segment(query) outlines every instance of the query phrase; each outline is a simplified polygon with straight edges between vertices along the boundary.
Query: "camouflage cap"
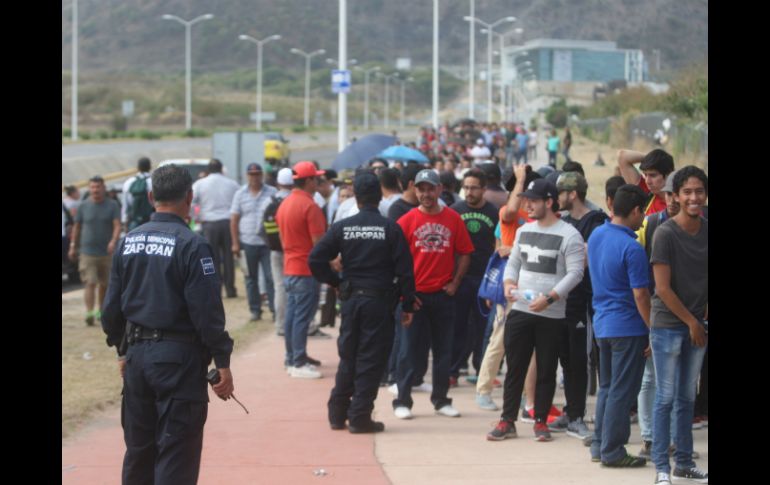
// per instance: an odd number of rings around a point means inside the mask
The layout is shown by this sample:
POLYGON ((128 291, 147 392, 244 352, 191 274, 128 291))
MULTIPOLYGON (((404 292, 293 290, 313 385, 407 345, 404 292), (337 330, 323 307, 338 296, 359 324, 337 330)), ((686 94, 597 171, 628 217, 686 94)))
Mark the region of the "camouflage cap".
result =
POLYGON ((587 182, 584 176, 577 172, 564 172, 559 175, 556 185, 559 192, 564 191, 575 191, 583 193, 587 191, 587 182))

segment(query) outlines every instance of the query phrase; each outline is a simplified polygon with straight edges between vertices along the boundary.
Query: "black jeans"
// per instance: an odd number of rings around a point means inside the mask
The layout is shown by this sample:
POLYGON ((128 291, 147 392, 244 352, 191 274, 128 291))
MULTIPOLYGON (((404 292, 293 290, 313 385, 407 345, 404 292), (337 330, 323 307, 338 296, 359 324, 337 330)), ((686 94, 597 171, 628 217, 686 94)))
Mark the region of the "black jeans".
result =
POLYGON ((379 383, 388 358, 388 352, 393 342, 393 304, 385 299, 366 296, 355 296, 342 303, 342 315, 338 348, 340 361, 335 381, 328 404, 329 419, 332 424, 343 424, 346 418, 352 426, 363 426, 371 421, 371 414, 379 387, 379 383))
POLYGON ((236 295, 236 290, 234 284, 234 265, 230 227, 230 219, 210 222, 203 222, 202 227, 204 236, 212 247, 214 263, 222 276, 221 280, 225 287, 226 293, 228 297, 232 297, 236 295))
POLYGON ((433 353, 432 391, 431 400, 436 410, 453 402, 447 397, 449 386, 449 377, 454 327, 455 300, 441 290, 434 293, 417 293, 418 298, 423 302, 419 311, 415 313, 412 324, 407 328, 402 329, 400 352, 397 372, 398 396, 393 402, 393 407, 405 406, 411 409, 413 402, 411 395, 412 385, 415 379, 415 374, 419 369, 423 356, 419 356, 423 330, 427 327, 430 331, 431 346, 433 353))
POLYGON ((513 310, 509 314, 505 323, 504 344, 508 369, 505 377, 503 411, 501 417, 507 420, 516 421, 525 379, 533 351, 537 349, 536 355, 537 375, 535 398, 535 417, 538 422, 545 422, 551 407, 556 386, 556 373, 560 347, 563 341, 564 319, 553 319, 513 310))
MULTIPOLYGON (((398 363, 401 356, 401 345, 402 335, 404 330, 401 321, 402 313, 400 302, 395 311, 394 323, 395 336, 388 360, 388 365, 386 371, 383 375, 382 382, 386 382, 390 384, 397 382, 398 370, 398 363)), ((427 371, 431 344, 430 331, 430 327, 424 326, 418 338, 417 362, 415 362, 415 368, 412 379, 412 387, 419 386, 424 383, 424 377, 427 371)))
POLYGON ((587 337, 587 322, 585 317, 581 319, 569 315, 564 321, 565 325, 563 330, 562 341, 559 357, 564 373, 564 386, 567 405, 565 409, 570 421, 584 417, 586 404, 588 377, 588 357, 586 345, 587 337))

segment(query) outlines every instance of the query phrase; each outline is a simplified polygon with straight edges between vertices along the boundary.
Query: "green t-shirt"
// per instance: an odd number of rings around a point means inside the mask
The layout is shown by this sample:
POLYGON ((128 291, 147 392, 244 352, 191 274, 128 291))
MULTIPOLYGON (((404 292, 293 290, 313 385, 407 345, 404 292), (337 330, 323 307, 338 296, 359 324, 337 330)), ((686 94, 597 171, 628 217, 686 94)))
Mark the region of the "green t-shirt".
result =
POLYGON ((107 197, 102 203, 97 204, 90 200, 84 201, 80 206, 76 215, 76 222, 80 223, 80 254, 92 256, 108 256, 107 247, 112 237, 114 220, 120 220, 120 210, 117 202, 107 197))

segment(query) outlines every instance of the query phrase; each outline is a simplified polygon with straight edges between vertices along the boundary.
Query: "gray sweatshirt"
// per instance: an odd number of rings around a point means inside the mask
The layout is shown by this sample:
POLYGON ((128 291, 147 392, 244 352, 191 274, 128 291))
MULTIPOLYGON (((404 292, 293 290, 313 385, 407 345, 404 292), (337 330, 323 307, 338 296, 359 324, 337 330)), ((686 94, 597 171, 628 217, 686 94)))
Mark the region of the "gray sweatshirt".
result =
POLYGON ((530 303, 520 297, 511 307, 516 310, 548 318, 559 319, 565 318, 566 300, 569 292, 582 281, 585 265, 585 243, 579 232, 571 225, 560 220, 551 226, 543 228, 536 222, 527 223, 518 230, 515 237, 513 248, 504 273, 504 279, 516 281, 520 291, 533 290, 536 296, 540 293, 547 295, 554 289, 560 298, 539 314, 528 309, 530 303))

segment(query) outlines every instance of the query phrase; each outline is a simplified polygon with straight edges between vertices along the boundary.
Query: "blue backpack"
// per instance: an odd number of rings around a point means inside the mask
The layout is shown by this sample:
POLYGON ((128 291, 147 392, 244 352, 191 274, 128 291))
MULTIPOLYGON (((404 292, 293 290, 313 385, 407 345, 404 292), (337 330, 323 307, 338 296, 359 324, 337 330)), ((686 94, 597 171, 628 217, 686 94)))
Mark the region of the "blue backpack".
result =
POLYGON ((484 307, 483 300, 490 300, 493 305, 506 305, 506 300, 504 290, 503 275, 508 261, 508 257, 503 258, 495 251, 490 258, 487 265, 486 270, 479 288, 477 302, 480 312, 484 316, 488 316, 490 310, 484 311, 484 307))

